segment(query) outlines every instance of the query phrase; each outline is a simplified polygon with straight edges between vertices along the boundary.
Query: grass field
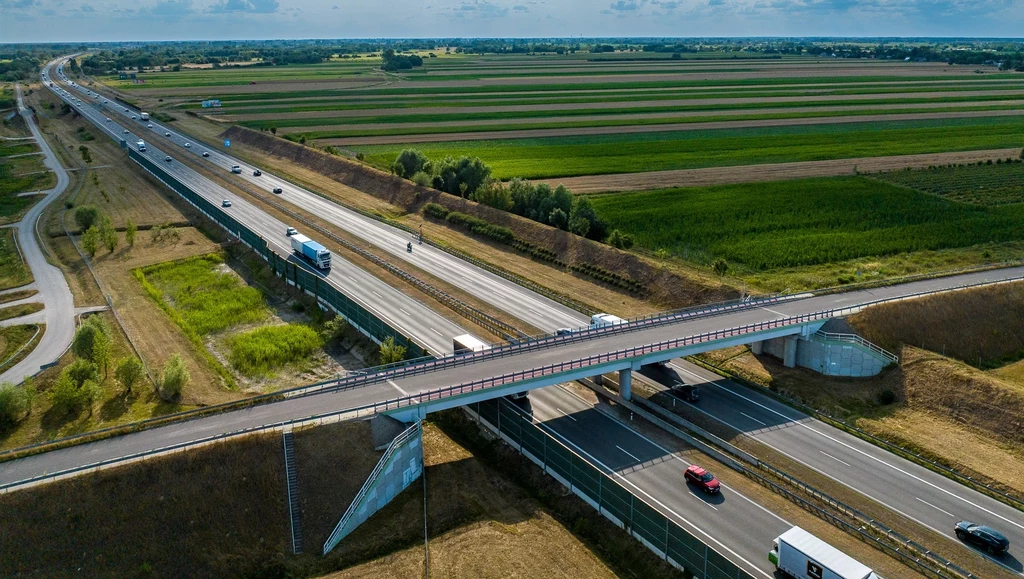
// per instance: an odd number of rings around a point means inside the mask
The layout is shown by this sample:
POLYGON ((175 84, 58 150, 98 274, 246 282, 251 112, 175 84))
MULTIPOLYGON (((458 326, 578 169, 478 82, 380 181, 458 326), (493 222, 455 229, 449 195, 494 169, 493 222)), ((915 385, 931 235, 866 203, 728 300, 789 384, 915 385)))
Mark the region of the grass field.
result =
POLYGON ((637 245, 651 251, 664 250, 684 259, 707 263, 718 256, 756 271, 836 262, 865 257, 1024 240, 1024 204, 991 208, 964 204, 861 177, 845 177, 665 190, 592 196, 593 206, 611 225, 635 236, 637 245))
MULTIPOLYGON (((491 166, 495 177, 505 179, 514 177, 539 178, 752 164, 927 153, 945 151, 1013 147, 1024 141, 1024 120, 1016 118, 960 119, 782 127, 588 136, 424 144, 414 146, 432 159, 467 155, 478 156, 491 166)), ((405 145, 358 147, 370 164, 388 168, 405 145)))
POLYGON ((1015 159, 1013 164, 1007 163, 981 166, 975 165, 959 167, 939 167, 927 170, 899 171, 878 174, 873 176, 879 180, 935 194, 951 200, 980 205, 995 205, 1024 203, 1024 164, 1015 159))
POLYGON ((277 369, 288 364, 300 365, 310 359, 323 345, 323 341, 317 332, 308 326, 297 324, 285 324, 258 328, 229 338, 227 343, 230 349, 229 360, 234 367, 247 376, 265 376, 277 369))
POLYGON ((179 314, 184 328, 200 335, 206 335, 221 331, 235 325, 253 323, 265 320, 270 313, 259 290, 245 286, 237 276, 222 269, 223 260, 215 254, 201 257, 147 267, 141 270, 140 281, 144 279, 156 288, 171 309, 179 314))
POLYGON ((33 302, 20 305, 7 307, 0 307, 0 320, 6 320, 20 317, 41 311, 44 308, 42 303, 33 302))
POLYGON ((15 238, 15 230, 11 228, 2 228, 0 232, 0 289, 5 289, 17 287, 30 283, 33 279, 31 272, 25 265, 17 248, 15 238))

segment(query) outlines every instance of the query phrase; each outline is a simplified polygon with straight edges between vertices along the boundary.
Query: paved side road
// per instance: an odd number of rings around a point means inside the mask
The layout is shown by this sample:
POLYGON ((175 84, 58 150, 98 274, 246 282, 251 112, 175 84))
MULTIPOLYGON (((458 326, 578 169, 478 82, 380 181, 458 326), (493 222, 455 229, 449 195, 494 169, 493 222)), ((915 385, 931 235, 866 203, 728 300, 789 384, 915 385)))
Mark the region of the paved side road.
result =
POLYGON ((26 357, 0 374, 0 382, 20 383, 27 377, 36 374, 43 365, 56 361, 67 349, 71 343, 75 330, 73 297, 62 271, 58 268, 48 263, 36 235, 36 224, 43 210, 65 191, 69 183, 69 176, 40 133, 31 110, 24 105, 21 87, 16 85, 17 101, 20 112, 45 157, 44 164, 56 174, 57 185, 45 193, 43 199, 36 203, 17 225, 17 237, 25 262, 32 271, 39 294, 32 300, 41 302, 45 305, 41 315, 33 314, 33 321, 41 321, 47 325, 40 342, 26 357))

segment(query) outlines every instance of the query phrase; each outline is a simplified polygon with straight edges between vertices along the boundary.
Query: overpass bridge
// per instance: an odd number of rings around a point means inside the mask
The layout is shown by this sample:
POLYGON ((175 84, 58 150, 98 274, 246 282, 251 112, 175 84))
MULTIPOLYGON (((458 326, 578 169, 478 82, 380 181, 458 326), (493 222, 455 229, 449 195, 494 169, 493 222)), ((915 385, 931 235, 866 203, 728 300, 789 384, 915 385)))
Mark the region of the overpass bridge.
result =
MULTIPOLYGON (((843 315, 870 304, 973 285, 1020 279, 1024 270, 1019 268, 915 282, 901 286, 821 296, 801 296, 638 321, 630 325, 557 338, 547 337, 516 346, 501 347, 487 353, 453 357, 396 368, 288 392, 281 401, 268 396, 265 404, 239 410, 220 408, 216 414, 193 413, 191 420, 0 464, 0 492, 109 465, 285 425, 336 420, 386 413, 408 420, 437 410, 595 374, 622 372, 620 380, 628 384, 635 369, 646 364, 739 343, 754 343, 787 336, 808 336, 831 316, 843 315)), ((717 383, 710 386, 705 402, 720 396, 724 410, 715 417, 735 423, 753 416, 761 423, 783 420, 804 428, 774 428, 775 435, 789 438, 773 443, 802 462, 832 475, 837 469, 819 465, 817 453, 842 457, 855 465, 862 455, 869 468, 859 468, 860 473, 872 473, 873 460, 888 464, 883 450, 855 447, 857 440, 844 440, 845 432, 807 434, 806 422, 790 410, 773 408, 756 393, 735 394, 717 383)), ((435 352, 450 351, 450 336, 464 331, 428 323, 441 316, 421 304, 407 320, 399 313, 411 299, 389 288, 368 292, 361 273, 353 272, 357 279, 336 278, 329 280, 356 294, 364 305, 435 352)), ((1019 520, 1019 513, 944 479, 922 481, 932 473, 918 473, 901 461, 889 480, 953 512, 963 512, 957 500, 969 500, 979 521, 992 514, 1010 522, 1019 520)), ((757 508, 741 508, 722 525, 704 520, 697 524, 729 544, 719 544, 724 552, 759 553, 779 521, 764 521, 757 508)), ((218 205, 222 197, 235 200, 234 212, 273 242, 282 225, 237 195, 225 196, 224 189, 178 163, 171 163, 189 187, 218 205)), ((642 486, 685 516, 686 511, 670 487, 647 479, 642 486)), ((894 492, 892 488, 872 489, 872 480, 844 478, 839 481, 882 502, 894 492)), ((910 496, 895 504, 928 526, 936 517, 910 496)), ((543 310, 530 310, 531 323, 542 329, 572 325, 543 310)), ((605 448, 590 435, 567 438, 568 443, 604 457, 605 448)), ((631 434, 604 423, 601 427, 634 454, 645 456, 624 441, 631 434)), ((82 112, 98 126, 104 123, 96 109, 85 105, 82 112)), ((932 528, 949 535, 940 519, 932 528)), ((121 127, 113 123, 112 137, 118 138, 121 127)), ((557 399, 542 391, 536 400, 557 399)), ((471 267, 465 264, 458 273, 466 275, 471 267)))

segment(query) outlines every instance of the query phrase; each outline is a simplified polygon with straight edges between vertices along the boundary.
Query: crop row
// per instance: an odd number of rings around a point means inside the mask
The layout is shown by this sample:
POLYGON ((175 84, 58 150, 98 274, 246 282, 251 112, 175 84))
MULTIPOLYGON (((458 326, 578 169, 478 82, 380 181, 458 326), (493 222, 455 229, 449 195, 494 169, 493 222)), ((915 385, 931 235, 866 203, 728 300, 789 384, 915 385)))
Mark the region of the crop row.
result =
POLYGON ((895 171, 876 175, 876 179, 934 194, 956 201, 982 205, 998 205, 1024 202, 1024 163, 1021 158, 1011 159, 983 164, 951 166, 914 170, 895 171))
MULTIPOLYGON (((493 169, 492 175, 498 178, 552 178, 581 175, 606 174, 706 167, 821 160, 1014 147, 1024 141, 1024 120, 1015 117, 827 124, 808 126, 660 132, 549 138, 427 143, 416 147, 430 158, 459 157, 465 155, 478 156, 493 169)), ((405 146, 399 145, 356 147, 371 164, 387 168, 405 146)))
POLYGON ((836 262, 870 256, 885 256, 914 251, 966 247, 986 243, 1024 240, 1024 204, 987 207, 965 204, 862 177, 841 177, 693 188, 682 188, 593 196, 592 202, 599 215, 617 229, 633 235, 637 246, 653 251, 663 250, 680 257, 700 254, 707 262, 720 257, 756 271, 836 262))

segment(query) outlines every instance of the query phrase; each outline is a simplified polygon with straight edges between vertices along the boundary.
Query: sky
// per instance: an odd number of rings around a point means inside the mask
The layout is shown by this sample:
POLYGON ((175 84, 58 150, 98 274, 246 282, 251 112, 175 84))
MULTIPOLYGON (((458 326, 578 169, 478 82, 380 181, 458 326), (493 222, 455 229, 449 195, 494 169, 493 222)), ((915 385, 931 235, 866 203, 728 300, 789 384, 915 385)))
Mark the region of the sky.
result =
POLYGON ((224 39, 516 37, 717 36, 837 36, 1021 37, 1024 32, 1024 0, 491 0, 17 0, 0 0, 0 42, 133 41, 224 39))

